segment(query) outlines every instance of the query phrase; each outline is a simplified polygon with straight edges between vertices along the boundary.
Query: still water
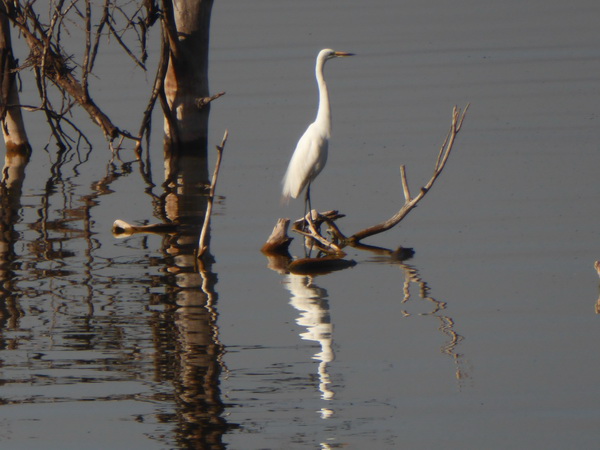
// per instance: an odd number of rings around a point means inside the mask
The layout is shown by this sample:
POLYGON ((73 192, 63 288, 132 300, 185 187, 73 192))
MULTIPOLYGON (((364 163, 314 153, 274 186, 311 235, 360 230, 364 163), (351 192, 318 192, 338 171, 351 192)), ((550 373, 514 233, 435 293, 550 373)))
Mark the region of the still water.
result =
MULTIPOLYGON (((592 263, 600 258, 600 145, 600 35, 598 2, 513 1, 486 5, 473 2, 307 1, 214 2, 212 27, 210 91, 228 93, 211 106, 211 146, 219 142, 226 127, 230 132, 218 185, 208 265, 197 267, 189 256, 194 234, 138 234, 118 240, 110 230, 116 218, 139 224, 160 222, 171 197, 164 186, 160 117, 155 117, 153 144, 144 168, 127 148, 114 160, 98 130, 86 125, 95 147, 58 155, 52 146, 45 150, 48 133, 41 115, 25 115, 34 150, 21 191, 5 196, 3 206, 14 212, 3 239, 0 296, 0 442, 9 449, 143 448, 272 449, 307 448, 557 448, 596 448, 599 436, 600 396, 598 390, 600 318, 595 312, 599 280, 592 263), (450 122, 452 105, 472 105, 446 170, 424 201, 397 228, 368 241, 374 245, 414 247, 415 257, 401 265, 354 249, 348 254, 358 265, 326 276, 308 277, 272 271, 259 249, 279 217, 298 217, 302 202, 279 205, 280 181, 296 141, 316 111, 313 59, 323 46, 356 53, 356 57, 328 62, 327 71, 335 125, 327 166, 312 188, 313 207, 340 210, 348 216, 339 223, 347 235, 390 217, 403 202, 398 166, 405 163, 413 192, 426 182, 450 122)), ((137 130, 152 78, 109 54, 94 81, 95 99, 122 128, 137 130)), ((191 210, 205 202, 200 186, 190 186, 191 210)), ((25 82, 22 103, 35 104, 35 91, 25 82)), ((291 252, 303 254, 297 238, 291 252)))

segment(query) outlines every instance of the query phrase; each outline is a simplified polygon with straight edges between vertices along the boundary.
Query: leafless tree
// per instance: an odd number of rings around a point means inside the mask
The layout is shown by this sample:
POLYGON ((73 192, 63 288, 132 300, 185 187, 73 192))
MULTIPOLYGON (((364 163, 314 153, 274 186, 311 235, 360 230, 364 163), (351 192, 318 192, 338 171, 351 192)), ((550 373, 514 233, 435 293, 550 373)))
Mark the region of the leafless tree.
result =
MULTIPOLYGON (((7 73, 11 74, 26 69, 33 69, 40 99, 39 105, 20 105, 17 99, 11 98, 10 104, 45 113, 53 135, 59 146, 69 146, 74 140, 72 133, 84 138, 71 116, 76 105, 83 109, 111 143, 116 139, 131 139, 137 142, 138 153, 142 141, 150 133, 152 112, 158 99, 164 112, 166 136, 170 142, 185 143, 205 137, 209 102, 223 94, 210 96, 208 92, 208 48, 211 12, 213 0, 141 0, 130 2, 114 0, 54 0, 44 5, 34 1, 0 0, 0 10, 6 35, 9 22, 16 28, 29 47, 30 53, 26 61, 18 67, 11 67, 7 73), (155 82, 145 111, 141 112, 141 124, 137 134, 132 134, 115 124, 94 98, 91 80, 103 44, 110 40, 117 43, 139 69, 146 71, 148 38, 151 27, 160 24, 162 48, 160 60, 155 70, 155 82), (84 44, 78 48, 73 48, 73 41, 84 44), (71 47, 66 42, 66 35, 70 36, 71 47)), ((3 80, 3 93, 8 85, 3 80)), ((5 106, 9 99, 3 98, 5 106)), ((10 50, 10 40, 6 41, 10 50)))

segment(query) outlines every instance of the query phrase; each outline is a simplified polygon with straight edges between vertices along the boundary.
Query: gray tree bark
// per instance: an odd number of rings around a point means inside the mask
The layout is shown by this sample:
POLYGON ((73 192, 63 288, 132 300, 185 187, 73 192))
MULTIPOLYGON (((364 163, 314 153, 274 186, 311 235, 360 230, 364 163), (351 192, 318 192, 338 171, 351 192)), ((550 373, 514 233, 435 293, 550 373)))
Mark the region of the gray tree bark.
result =
POLYGON ((6 159, 2 176, 3 182, 12 175, 12 179, 22 177, 22 173, 17 177, 26 164, 31 153, 31 147, 28 140, 21 111, 16 79, 16 62, 13 56, 9 22, 4 4, 0 3, 0 123, 6 148, 6 159), (17 172, 12 174, 13 170, 17 172))
POLYGON ((164 24, 170 50, 170 56, 164 88, 168 109, 165 119, 165 136, 170 142, 186 145, 197 143, 201 144, 206 142, 208 131, 208 116, 210 105, 204 101, 209 96, 208 75, 208 63, 210 22, 213 0, 163 0, 164 24))

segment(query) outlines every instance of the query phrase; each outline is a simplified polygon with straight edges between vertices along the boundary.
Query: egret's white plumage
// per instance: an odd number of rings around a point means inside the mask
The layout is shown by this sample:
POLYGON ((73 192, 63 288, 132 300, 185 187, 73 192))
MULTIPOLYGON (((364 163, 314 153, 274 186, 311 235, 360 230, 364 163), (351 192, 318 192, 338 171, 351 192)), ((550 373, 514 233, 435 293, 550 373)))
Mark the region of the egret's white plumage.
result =
POLYGON ((352 53, 339 52, 329 49, 322 49, 317 56, 315 69, 319 93, 319 104, 316 119, 307 129, 298 142, 283 180, 283 198, 286 202, 291 197, 296 199, 306 187, 306 201, 310 206, 310 184, 318 175, 325 165, 327 158, 328 143, 331 133, 331 113, 327 86, 323 74, 323 68, 326 61, 336 57, 352 56, 352 53))

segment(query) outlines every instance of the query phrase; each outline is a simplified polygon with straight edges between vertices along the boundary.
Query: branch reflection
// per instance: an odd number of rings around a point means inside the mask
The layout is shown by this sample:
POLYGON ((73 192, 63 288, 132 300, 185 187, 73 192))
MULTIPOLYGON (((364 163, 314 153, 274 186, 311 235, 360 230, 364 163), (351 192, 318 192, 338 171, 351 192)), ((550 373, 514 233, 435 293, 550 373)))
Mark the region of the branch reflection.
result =
MULTIPOLYGON (((600 293, 599 296, 595 304, 595 312, 596 314, 600 314, 600 293)), ((599 277, 600 275, 600 261, 595 261, 594 263, 594 267, 598 274, 599 277)), ((600 287, 599 290, 600 292, 600 287)))
MULTIPOLYGON (((430 293, 430 288, 428 284, 421 276, 417 268, 406 263, 385 257, 375 257, 370 260, 374 262, 382 262, 395 265, 401 269, 404 275, 402 305, 406 305, 413 299, 412 290, 415 286, 420 300, 428 303, 431 310, 427 312, 418 313, 418 316, 424 316, 433 317, 437 319, 439 323, 438 329, 446 336, 447 340, 440 349, 442 353, 447 355, 453 359, 456 368, 455 374, 460 386, 466 380, 470 378, 469 370, 467 369, 468 363, 464 358, 464 355, 458 351, 458 347, 465 338, 456 331, 454 319, 443 313, 447 309, 447 304, 434 298, 430 293)), ((413 316, 407 309, 402 309, 401 312, 405 318, 413 316)))

